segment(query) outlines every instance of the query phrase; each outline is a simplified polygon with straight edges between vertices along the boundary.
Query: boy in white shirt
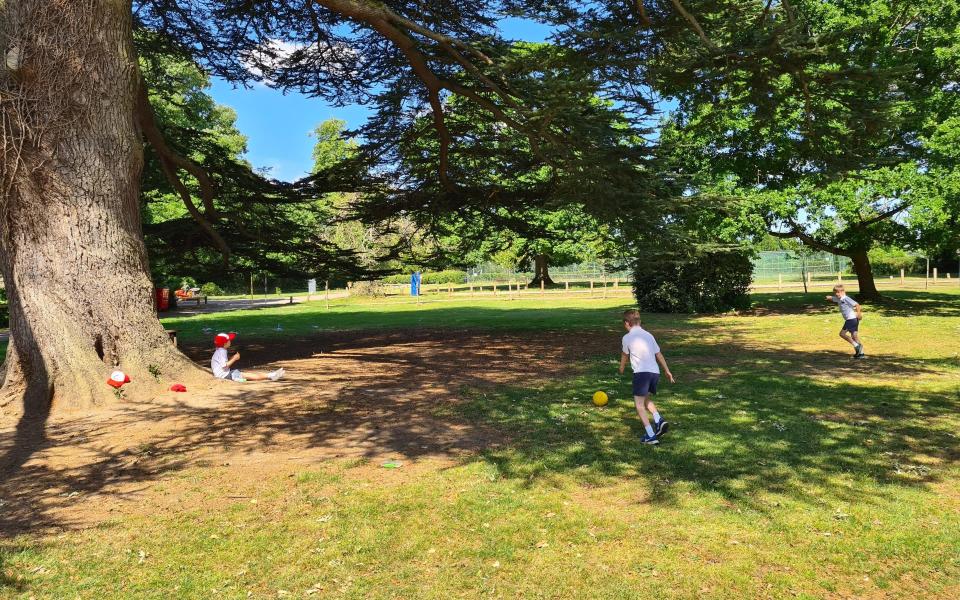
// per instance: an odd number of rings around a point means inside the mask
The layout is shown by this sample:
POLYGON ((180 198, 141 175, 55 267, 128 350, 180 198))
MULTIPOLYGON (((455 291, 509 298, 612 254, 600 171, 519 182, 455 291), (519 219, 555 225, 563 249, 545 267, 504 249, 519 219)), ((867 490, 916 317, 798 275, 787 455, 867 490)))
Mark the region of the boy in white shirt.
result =
POLYGON ((640 311, 634 309, 623 312, 623 324, 628 333, 623 336, 619 373, 623 374, 628 359, 633 370, 633 394, 637 412, 644 426, 646 434, 641 441, 646 444, 657 444, 659 439, 668 431, 669 425, 660 415, 654 403, 650 400, 650 396, 656 393, 660 372, 659 363, 670 382, 675 383, 674 378, 656 341, 652 335, 641 327, 640 311), (652 426, 647 414, 648 409, 655 420, 652 426))
POLYGON ((227 379, 238 382, 265 380, 275 381, 281 378, 285 372, 283 368, 278 369, 265 374, 256 372, 242 372, 238 369, 231 368, 241 357, 238 351, 229 359, 227 350, 236 337, 236 333, 230 333, 218 333, 214 339, 215 351, 211 359, 211 368, 214 376, 219 379, 227 379))
POLYGON ((826 296, 826 299, 837 304, 844 320, 844 324, 839 334, 841 338, 852 345, 855 351, 854 358, 860 359, 865 357, 862 344, 859 337, 859 324, 863 316, 861 305, 846 295, 844 286, 840 284, 833 287, 834 296, 826 296))

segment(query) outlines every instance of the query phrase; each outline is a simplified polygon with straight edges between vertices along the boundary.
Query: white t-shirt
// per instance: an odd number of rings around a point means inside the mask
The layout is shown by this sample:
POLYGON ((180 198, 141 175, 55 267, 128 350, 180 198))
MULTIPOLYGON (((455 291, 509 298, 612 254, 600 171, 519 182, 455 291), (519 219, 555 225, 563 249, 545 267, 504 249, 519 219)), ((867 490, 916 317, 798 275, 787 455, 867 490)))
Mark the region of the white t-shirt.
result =
POLYGON ((211 368, 215 377, 221 379, 226 379, 230 376, 230 371, 227 367, 228 355, 227 349, 222 347, 216 349, 211 359, 211 368))
POLYGON ((632 369, 634 373, 646 372, 659 374, 660 370, 656 360, 656 354, 660 352, 660 348, 652 335, 640 326, 635 326, 622 338, 622 351, 629 356, 632 369))
POLYGON ((835 296, 833 298, 833 302, 837 303, 844 320, 854 319, 857 317, 856 308, 858 303, 848 296, 845 295, 839 298, 835 296))

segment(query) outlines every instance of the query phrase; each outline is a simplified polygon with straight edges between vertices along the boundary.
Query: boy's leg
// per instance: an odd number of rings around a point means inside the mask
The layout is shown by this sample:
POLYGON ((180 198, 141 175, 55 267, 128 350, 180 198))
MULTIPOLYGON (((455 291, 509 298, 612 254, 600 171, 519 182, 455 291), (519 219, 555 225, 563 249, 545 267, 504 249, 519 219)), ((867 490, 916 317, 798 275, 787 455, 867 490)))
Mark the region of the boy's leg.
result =
POLYGON ((283 376, 284 371, 283 367, 269 373, 253 372, 243 371, 244 380, 251 381, 276 380, 283 376))
POLYGON ((845 341, 853 346, 857 346, 853 339, 851 332, 844 328, 840 332, 840 337, 845 341))
POLYGON ((851 334, 855 351, 858 356, 863 356, 863 347, 859 335, 858 331, 852 331, 851 334))
POLYGON ((646 434, 642 441, 647 444, 657 444, 656 435, 646 411, 645 406, 649 400, 650 388, 650 380, 647 373, 634 373, 633 380, 633 394, 637 413, 644 427, 646 434))
POLYGON ((654 437, 655 434, 646 410, 645 407, 649 399, 649 395, 645 396, 634 396, 636 410, 641 421, 649 437, 654 437))
POLYGON ((660 414, 651 398, 652 394, 645 397, 647 398, 645 404, 646 408, 651 414, 653 418, 653 428, 657 437, 659 438, 667 432, 669 428, 669 424, 660 414))

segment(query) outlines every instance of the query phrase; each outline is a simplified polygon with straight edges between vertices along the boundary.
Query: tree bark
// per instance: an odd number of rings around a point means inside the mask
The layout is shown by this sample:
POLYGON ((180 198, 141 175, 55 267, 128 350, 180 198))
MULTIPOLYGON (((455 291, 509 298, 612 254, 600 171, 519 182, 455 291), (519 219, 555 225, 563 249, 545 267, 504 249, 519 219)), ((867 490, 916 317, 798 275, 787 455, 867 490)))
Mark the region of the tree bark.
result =
POLYGON ((542 281, 545 286, 551 286, 555 284, 549 274, 548 255, 544 254, 537 254, 534 259, 534 277, 529 285, 535 287, 539 287, 542 281))
POLYGON ((859 300, 879 300, 881 296, 876 286, 867 251, 862 250, 853 252, 849 256, 853 264, 854 269, 858 279, 859 290, 858 297, 859 300))
POLYGON ((199 369, 171 345, 155 314, 139 211, 139 182, 142 165, 142 141, 134 118, 139 75, 132 39, 132 20, 129 0, 22 0, 0 4, 0 47, 8 49, 0 78, 0 103, 3 118, 2 193, 0 200, 0 265, 8 292, 11 336, 1 374, 0 412, 45 417, 51 410, 82 409, 113 402, 122 397, 105 383, 113 368, 121 368, 134 381, 123 390, 126 400, 149 399, 174 377, 197 376, 199 369), (162 384, 151 375, 158 368, 168 382, 162 384))

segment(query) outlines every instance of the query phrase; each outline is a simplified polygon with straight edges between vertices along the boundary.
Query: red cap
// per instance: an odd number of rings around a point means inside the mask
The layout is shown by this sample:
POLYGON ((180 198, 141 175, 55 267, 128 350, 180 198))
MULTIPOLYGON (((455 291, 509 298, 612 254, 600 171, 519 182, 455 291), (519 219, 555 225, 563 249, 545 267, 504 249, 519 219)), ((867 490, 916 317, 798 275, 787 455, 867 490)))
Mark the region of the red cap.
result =
POLYGON ((174 384, 170 387, 170 391, 177 392, 186 392, 187 388, 182 384, 177 383, 179 384, 174 384))
POLYGON ((214 341, 214 345, 217 347, 222 347, 229 341, 233 341, 236 337, 236 333, 230 332, 232 333, 219 333, 215 336, 214 341))
POLYGON ((109 379, 107 380, 107 384, 113 387, 118 389, 122 387, 125 383, 129 383, 131 381, 130 377, 121 371, 117 370, 111 374, 109 379))

